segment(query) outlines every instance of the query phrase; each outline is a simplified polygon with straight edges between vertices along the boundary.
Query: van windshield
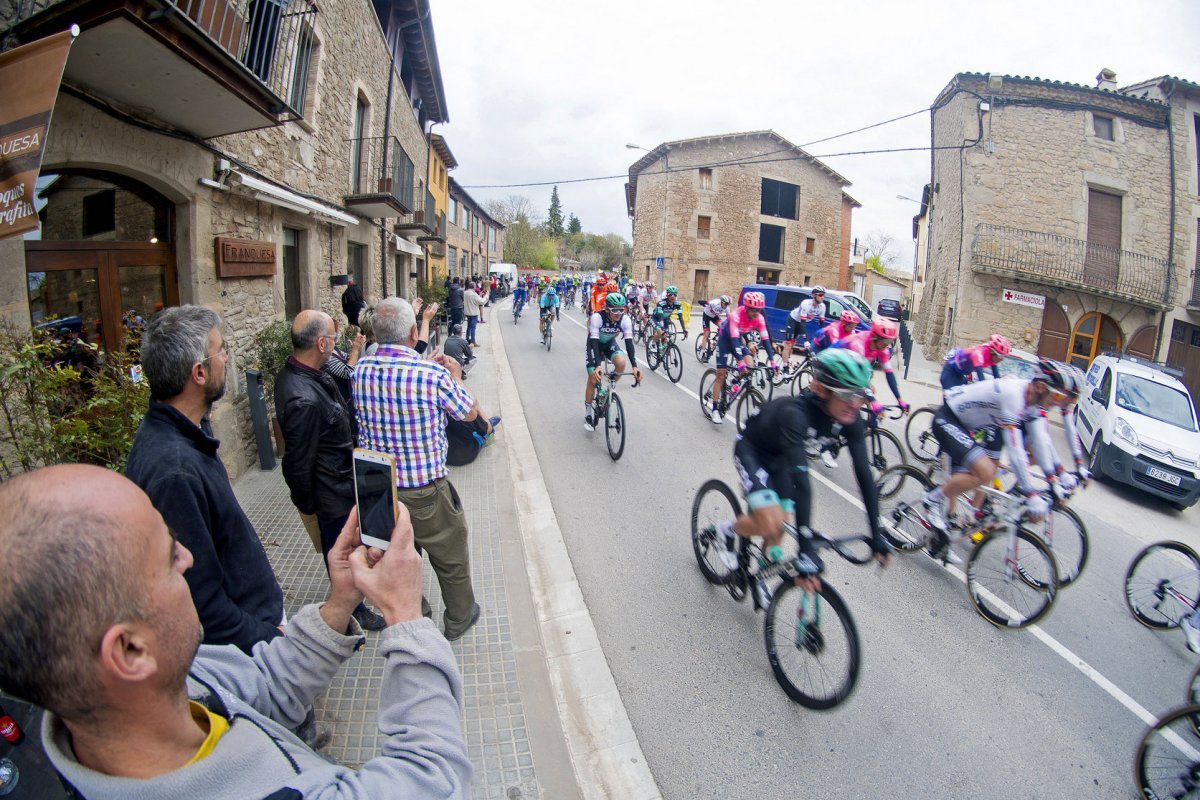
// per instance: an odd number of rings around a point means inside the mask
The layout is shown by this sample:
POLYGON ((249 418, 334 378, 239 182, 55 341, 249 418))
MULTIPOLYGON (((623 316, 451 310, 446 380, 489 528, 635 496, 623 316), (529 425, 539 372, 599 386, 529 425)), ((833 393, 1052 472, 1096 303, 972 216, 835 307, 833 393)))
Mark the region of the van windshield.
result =
POLYGON ((859 315, 861 320, 870 321, 873 315, 870 309, 856 297, 849 295, 843 295, 841 298, 843 302, 850 305, 859 315))
POLYGON ((1134 375, 1124 374, 1118 377, 1116 401, 1120 408, 1170 424, 1188 431, 1197 431, 1191 399, 1187 394, 1167 386, 1134 375))

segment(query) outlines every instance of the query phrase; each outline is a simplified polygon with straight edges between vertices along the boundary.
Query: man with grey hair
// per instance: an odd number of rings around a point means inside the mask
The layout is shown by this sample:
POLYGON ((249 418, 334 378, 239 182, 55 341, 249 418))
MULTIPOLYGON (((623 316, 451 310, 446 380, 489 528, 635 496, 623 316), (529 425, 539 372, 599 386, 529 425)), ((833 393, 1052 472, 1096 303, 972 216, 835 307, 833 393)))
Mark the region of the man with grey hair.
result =
MULTIPOLYGON (((448 640, 458 639, 479 620, 480 608, 475 599, 470 575, 467 522, 458 494, 447 478, 446 416, 468 423, 481 414, 475 400, 463 385, 460 362, 443 354, 423 361, 415 349, 418 337, 415 313, 407 300, 389 296, 376 306, 373 323, 379 347, 374 355, 360 359, 354 373, 354 401, 358 422, 360 446, 396 456, 398 497, 411 513, 416 543, 427 555, 438 579, 445 607, 444 632, 448 640)), ((430 614, 428 603, 422 598, 423 612, 430 614)))
POLYGON ((282 593, 258 535, 236 499, 225 468, 217 453, 220 441, 213 437, 208 415, 214 403, 225 393, 228 356, 217 313, 201 306, 187 305, 164 309, 149 322, 141 343, 142 368, 151 390, 151 404, 138 430, 126 467, 126 475, 144 491, 178 539, 191 552, 194 563, 185 576, 204 631, 205 644, 233 644, 248 653, 255 644, 279 637, 284 617, 282 593))

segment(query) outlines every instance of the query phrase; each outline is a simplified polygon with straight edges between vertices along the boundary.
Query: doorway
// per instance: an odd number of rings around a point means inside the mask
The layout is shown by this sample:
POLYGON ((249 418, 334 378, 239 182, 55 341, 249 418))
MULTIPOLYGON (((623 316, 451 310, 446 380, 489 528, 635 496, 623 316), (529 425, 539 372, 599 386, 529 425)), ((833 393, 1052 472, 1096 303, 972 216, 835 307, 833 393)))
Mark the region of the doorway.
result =
POLYGON ((1089 312, 1081 317, 1074 327, 1069 348, 1069 362, 1080 369, 1086 371, 1096 356, 1109 351, 1120 353, 1122 349, 1122 337, 1120 329, 1116 322, 1106 315, 1096 312, 1089 312))
POLYGON ((705 270, 697 269, 695 275, 693 297, 693 304, 708 299, 708 281, 709 271, 705 270))

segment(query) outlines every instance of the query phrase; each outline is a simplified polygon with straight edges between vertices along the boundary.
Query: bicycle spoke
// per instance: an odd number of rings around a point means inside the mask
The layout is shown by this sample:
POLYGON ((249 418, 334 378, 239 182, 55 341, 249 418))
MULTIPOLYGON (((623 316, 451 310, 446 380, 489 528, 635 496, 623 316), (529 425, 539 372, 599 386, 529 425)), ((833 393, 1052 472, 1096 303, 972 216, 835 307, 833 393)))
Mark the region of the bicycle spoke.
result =
POLYGON ((777 680, 791 699, 809 708, 829 709, 843 702, 853 690, 859 671, 859 639, 853 619, 840 596, 825 583, 820 593, 811 595, 785 581, 777 590, 768 610, 764 636, 769 659, 777 680))

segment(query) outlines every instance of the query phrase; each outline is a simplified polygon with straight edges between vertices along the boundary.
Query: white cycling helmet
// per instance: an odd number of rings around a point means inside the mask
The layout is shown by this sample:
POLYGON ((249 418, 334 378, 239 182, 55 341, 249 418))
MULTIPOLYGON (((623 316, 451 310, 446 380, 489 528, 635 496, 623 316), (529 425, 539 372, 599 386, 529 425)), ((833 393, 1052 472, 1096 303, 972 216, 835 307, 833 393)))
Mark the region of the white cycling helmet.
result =
POLYGON ((813 287, 812 292, 814 294, 826 294, 826 288, 822 285, 817 285, 813 287))

